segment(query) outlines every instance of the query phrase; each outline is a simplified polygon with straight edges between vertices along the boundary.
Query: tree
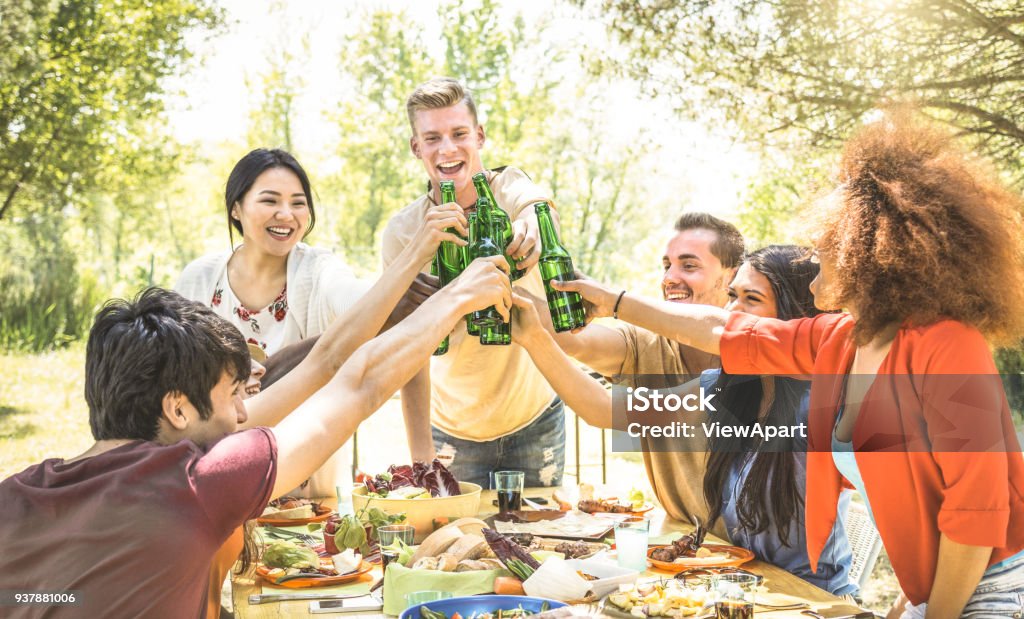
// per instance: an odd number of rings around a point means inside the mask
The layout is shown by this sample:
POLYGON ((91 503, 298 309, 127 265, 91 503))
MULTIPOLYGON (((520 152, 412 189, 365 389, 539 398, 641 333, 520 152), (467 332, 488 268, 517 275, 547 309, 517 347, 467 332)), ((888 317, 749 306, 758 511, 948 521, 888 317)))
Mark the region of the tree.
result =
POLYGON ((925 114, 949 124, 968 136, 1020 178, 1024 171, 1024 7, 1010 0, 951 0, 839 1, 784 0, 769 3, 746 0, 722 2, 652 0, 640 3, 623 0, 599 0, 607 24, 629 55, 623 60, 610 55, 598 64, 640 78, 651 93, 668 97, 685 116, 711 118, 722 115, 747 139, 785 147, 804 140, 816 147, 832 149, 879 106, 892 102, 914 102, 925 114))
MULTIPOLYGON (((208 0, 117 0, 105 3, 94 0, 7 0, 0 9, 0 221, 9 218, 16 201, 33 190, 36 197, 63 195, 69 200, 95 186, 101 170, 118 162, 117 141, 130 123, 155 118, 161 110, 162 79, 175 71, 190 56, 185 39, 186 32, 215 28, 221 16, 208 0)), ((49 210, 49 218, 62 206, 60 200, 23 200, 49 210)))
POLYGON ((341 162, 341 171, 329 181, 330 192, 338 198, 340 213, 337 228, 344 250, 360 264, 375 268, 378 239, 388 218, 421 190, 421 186, 411 181, 418 178, 416 160, 409 154, 408 127, 404 112, 405 99, 415 86, 432 75, 434 64, 425 49, 424 43, 416 33, 419 29, 404 11, 380 10, 354 18, 360 25, 359 30, 344 45, 339 67, 350 82, 349 94, 336 109, 328 112, 327 117, 335 124, 339 138, 337 155, 341 162))

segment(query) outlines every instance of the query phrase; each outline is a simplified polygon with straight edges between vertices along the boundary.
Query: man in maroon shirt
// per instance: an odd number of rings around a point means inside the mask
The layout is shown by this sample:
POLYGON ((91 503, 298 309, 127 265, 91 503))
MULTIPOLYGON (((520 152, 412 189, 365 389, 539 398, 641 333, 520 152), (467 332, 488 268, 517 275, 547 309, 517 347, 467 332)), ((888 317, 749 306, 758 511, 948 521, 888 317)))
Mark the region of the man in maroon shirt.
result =
MULTIPOLYGON (((86 355, 86 393, 95 445, 75 459, 48 459, 0 482, 0 546, 5 562, 0 574, 0 602, 15 601, 14 592, 75 592, 75 608, 44 603, 4 606, 4 616, 203 617, 211 559, 233 530, 260 513, 267 502, 303 481, 349 438, 358 426, 425 363, 438 343, 466 313, 493 305, 506 315, 512 302, 502 259, 476 260, 457 280, 433 296, 400 324, 358 348, 324 386, 295 408, 288 400, 318 379, 297 371, 286 377, 296 389, 273 389, 242 404, 241 397, 250 368, 249 352, 237 329, 202 306, 162 289, 149 289, 132 302, 112 301, 99 313, 90 334, 86 355), (251 417, 276 426, 235 431, 251 417)), ((353 306, 347 336, 325 346, 354 347, 377 332, 400 293, 381 292, 380 307, 353 306)))

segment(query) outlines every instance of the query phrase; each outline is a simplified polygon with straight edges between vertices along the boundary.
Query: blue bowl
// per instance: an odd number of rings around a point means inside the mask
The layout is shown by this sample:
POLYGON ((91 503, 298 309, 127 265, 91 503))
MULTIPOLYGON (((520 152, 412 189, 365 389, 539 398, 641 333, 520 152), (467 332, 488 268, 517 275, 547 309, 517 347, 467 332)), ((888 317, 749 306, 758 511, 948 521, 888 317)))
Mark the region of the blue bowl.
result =
POLYGON ((505 610, 517 609, 521 606, 525 610, 537 613, 541 612, 541 604, 548 603, 548 610, 568 606, 563 602, 536 597, 507 595, 479 595, 454 598, 419 604, 408 608, 400 614, 399 619, 420 619, 420 608, 425 606, 434 611, 441 612, 449 617, 456 612, 466 619, 474 613, 481 613, 493 611, 500 609, 505 610))

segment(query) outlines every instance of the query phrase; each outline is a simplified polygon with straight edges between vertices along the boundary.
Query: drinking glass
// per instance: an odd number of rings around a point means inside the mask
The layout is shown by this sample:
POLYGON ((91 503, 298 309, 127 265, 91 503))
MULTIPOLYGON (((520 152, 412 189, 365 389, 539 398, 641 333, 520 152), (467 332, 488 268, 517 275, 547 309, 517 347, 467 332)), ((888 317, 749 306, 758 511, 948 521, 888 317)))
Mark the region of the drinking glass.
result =
POLYGON ((758 580, 757 576, 752 574, 720 574, 712 577, 712 592, 714 596, 717 619, 751 619, 754 615, 755 593, 758 580))
POLYGON ((377 528, 377 534, 382 560, 382 569, 386 569, 390 562, 398 557, 398 551, 387 550, 386 547, 392 545, 395 540, 400 540, 407 545, 412 545, 414 540, 415 530, 413 526, 409 525, 386 525, 377 528))
POLYGON ((512 511, 517 511, 521 510, 522 504, 522 495, 524 484, 525 474, 520 471, 498 471, 494 473, 494 482, 499 505, 499 513, 503 514, 512 511))
POLYGON ((614 533, 618 564, 622 567, 643 572, 647 569, 647 556, 649 533, 649 520, 641 517, 630 517, 616 523, 614 533))

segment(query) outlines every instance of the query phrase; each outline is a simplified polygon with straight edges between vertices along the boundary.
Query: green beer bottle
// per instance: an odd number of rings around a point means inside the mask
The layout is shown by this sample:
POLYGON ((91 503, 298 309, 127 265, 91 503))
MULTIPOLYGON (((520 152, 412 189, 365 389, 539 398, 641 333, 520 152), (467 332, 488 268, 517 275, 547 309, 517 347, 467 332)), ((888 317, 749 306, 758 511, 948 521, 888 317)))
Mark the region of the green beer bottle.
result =
MULTIPOLYGON (((466 315, 467 333, 472 336, 480 336, 480 328, 473 322, 473 313, 466 315)), ((461 247, 463 269, 467 268, 473 258, 470 252, 470 245, 461 247)), ((468 230, 472 231, 476 221, 478 220, 478 214, 472 211, 467 218, 467 226, 468 230)))
POLYGON ((534 203, 534 209, 537 216, 542 245, 539 267, 544 284, 549 309, 555 332, 562 332, 585 326, 585 313, 581 296, 575 292, 556 291, 550 284, 551 280, 564 281, 572 281, 576 279, 571 258, 569 254, 560 242, 551 217, 549 204, 545 202, 534 203))
POLYGON ((503 321, 491 326, 481 327, 480 336, 480 341, 481 345, 511 345, 511 321, 503 321))
MULTIPOLYGON (((477 217, 473 218, 470 230, 470 255, 473 260, 481 257, 500 256, 501 252, 493 238, 494 228, 478 212, 477 217)), ((493 306, 486 309, 473 312, 471 321, 481 328, 495 325, 502 322, 501 316, 493 306)))
MULTIPOLYGON (((432 354, 436 356, 444 355, 449 350, 449 343, 448 336, 446 336, 432 354)), ((438 265, 438 257, 436 253, 431 263, 430 272, 431 275, 440 277, 438 265)))
MULTIPOLYGON (((461 247, 452 242, 444 241, 439 244, 432 263, 431 274, 437 276, 442 287, 446 286, 460 274, 463 268, 463 255, 461 247)), ((453 181, 440 181, 441 204, 455 202, 455 190, 453 181)), ((433 354, 442 355, 448 351, 449 345, 449 340, 447 335, 433 354)), ((446 231, 454 233, 454 229, 450 228, 446 231)))
MULTIPOLYGON (((511 345, 511 322, 503 320, 501 316, 493 306, 487 310, 492 311, 495 319, 495 323, 480 325, 480 333, 479 340, 482 345, 511 345)), ((490 230, 490 235, 492 239, 496 238, 501 234, 497 224, 492 221, 489 225, 485 224, 486 228, 490 230)))
MULTIPOLYGON (((462 247, 452 242, 444 241, 439 246, 436 254, 439 273, 438 274, 442 286, 446 285, 457 277, 464 268, 462 247)), ((454 181, 440 181, 441 204, 456 202, 454 181)), ((448 228, 447 232, 455 234, 457 232, 452 228, 448 228)))
POLYGON ((487 182, 485 174, 481 172, 473 176, 472 180, 478 195, 477 209, 487 211, 485 217, 491 220, 496 224, 499 234, 496 240, 510 266, 510 280, 515 281, 524 275, 525 271, 518 269, 515 260, 505 253, 505 249, 512 240, 513 232, 509 216, 498 204, 487 182), (483 202, 486 198, 488 208, 484 208, 483 202))

